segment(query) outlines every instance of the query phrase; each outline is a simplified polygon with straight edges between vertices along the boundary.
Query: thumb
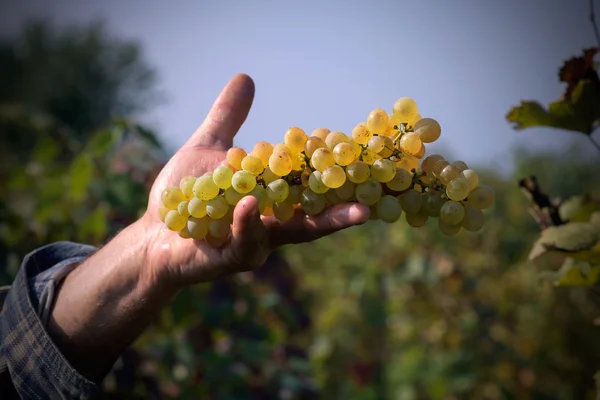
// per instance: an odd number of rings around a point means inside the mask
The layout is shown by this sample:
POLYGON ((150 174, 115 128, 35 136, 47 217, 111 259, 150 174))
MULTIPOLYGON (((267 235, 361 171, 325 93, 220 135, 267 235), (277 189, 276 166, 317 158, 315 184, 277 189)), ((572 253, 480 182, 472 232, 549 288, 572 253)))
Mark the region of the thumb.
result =
POLYGON ((269 239, 267 231, 261 219, 258 204, 258 200, 253 196, 246 196, 235 206, 230 246, 232 261, 238 271, 248 271, 260 266, 265 262, 269 254, 269 239))

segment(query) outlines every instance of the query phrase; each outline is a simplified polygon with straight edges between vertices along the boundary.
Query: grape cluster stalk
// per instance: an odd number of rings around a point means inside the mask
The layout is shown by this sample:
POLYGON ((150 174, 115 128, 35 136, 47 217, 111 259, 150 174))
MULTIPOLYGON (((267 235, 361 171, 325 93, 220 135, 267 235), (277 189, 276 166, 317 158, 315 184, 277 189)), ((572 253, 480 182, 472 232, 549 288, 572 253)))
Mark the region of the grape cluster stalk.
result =
POLYGON ((255 196, 262 216, 273 216, 283 222, 290 220, 297 212, 315 215, 335 204, 357 202, 370 207, 371 218, 393 223, 399 220, 404 212, 406 222, 414 228, 424 226, 430 218, 438 218, 439 231, 452 237, 462 229, 474 232, 482 228, 484 221, 483 211, 494 204, 494 192, 491 187, 479 184, 478 174, 463 161, 449 162, 437 153, 425 157, 426 144, 435 142, 441 135, 441 126, 434 118, 422 118, 413 99, 404 96, 395 102, 391 114, 380 108, 372 110, 364 122, 357 123, 350 135, 324 128, 315 129, 309 137, 302 128, 292 127, 285 132, 283 143, 273 145, 265 141, 258 142, 249 154, 239 146, 229 149, 221 165, 200 177, 188 176, 182 179, 178 186, 166 187, 162 193, 159 215, 168 230, 177 231, 182 238, 205 239, 211 243, 224 239, 230 234, 234 207, 244 196, 255 196))

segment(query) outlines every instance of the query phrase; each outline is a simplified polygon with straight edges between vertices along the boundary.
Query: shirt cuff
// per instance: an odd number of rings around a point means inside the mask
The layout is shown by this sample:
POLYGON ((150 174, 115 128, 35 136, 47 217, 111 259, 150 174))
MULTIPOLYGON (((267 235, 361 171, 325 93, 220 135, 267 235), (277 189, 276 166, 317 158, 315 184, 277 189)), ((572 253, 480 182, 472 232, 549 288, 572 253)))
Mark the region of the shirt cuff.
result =
POLYGON ((22 398, 73 398, 84 399, 91 398, 99 393, 97 385, 87 379, 71 366, 49 336, 35 306, 42 311, 49 307, 57 284, 77 263, 93 254, 97 249, 91 246, 67 242, 59 242, 38 249, 25 257, 18 274, 6 298, 0 317, 0 352, 6 363, 16 390, 22 398), (40 276, 38 283, 46 281, 46 285, 41 285, 39 301, 31 297, 30 283, 34 282, 33 291, 36 292, 34 276, 40 276))

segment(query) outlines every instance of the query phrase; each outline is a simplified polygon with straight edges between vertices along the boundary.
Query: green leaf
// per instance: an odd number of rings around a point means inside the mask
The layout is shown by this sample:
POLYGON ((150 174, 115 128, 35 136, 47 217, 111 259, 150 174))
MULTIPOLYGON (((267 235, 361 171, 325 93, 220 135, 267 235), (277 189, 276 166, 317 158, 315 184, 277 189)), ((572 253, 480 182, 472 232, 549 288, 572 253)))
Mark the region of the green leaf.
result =
POLYGON ((565 261, 559 271, 546 271, 539 274, 539 278, 542 279, 552 281, 557 286, 593 286, 600 278, 600 266, 591 266, 587 263, 577 261, 571 258, 565 259, 565 261))
POLYGON ((548 251, 556 251, 566 253, 572 253, 590 249, 598 243, 600 236, 595 226, 589 223, 575 222, 563 225, 550 227, 543 231, 539 238, 533 246, 529 256, 530 260, 538 257, 548 251))
POLYGON ((99 130, 94 133, 90 139, 88 146, 88 150, 95 156, 102 156, 109 152, 121 139, 123 135, 123 130, 117 126, 113 128, 108 128, 99 130))
POLYGON ((80 226, 80 232, 85 240, 90 240, 94 243, 99 243, 104 238, 108 231, 107 214, 107 209, 104 207, 97 207, 84 218, 80 226))
POLYGON ((567 199, 560 204, 559 209, 559 215, 563 221, 578 222, 588 222, 593 212, 599 210, 600 208, 598 204, 591 201, 590 197, 584 195, 582 196, 574 196, 567 199))
POLYGON ((81 154, 73 161, 69 169, 70 197, 77 201, 83 198, 91 182, 93 171, 93 163, 87 154, 81 154))
POLYGON ((592 133, 598 123, 600 116, 600 94, 592 81, 588 80, 581 80, 575 88, 570 99, 562 99, 549 104, 548 109, 546 109, 536 101, 522 101, 520 105, 512 108, 506 116, 507 120, 513 123, 513 128, 518 130, 533 127, 549 127, 584 133, 588 135, 592 133))

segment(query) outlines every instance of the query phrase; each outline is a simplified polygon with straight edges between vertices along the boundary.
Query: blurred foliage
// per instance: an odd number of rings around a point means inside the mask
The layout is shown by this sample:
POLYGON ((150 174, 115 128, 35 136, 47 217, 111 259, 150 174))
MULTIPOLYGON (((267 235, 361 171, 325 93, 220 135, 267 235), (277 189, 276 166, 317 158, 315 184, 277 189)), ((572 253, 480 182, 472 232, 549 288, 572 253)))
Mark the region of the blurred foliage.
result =
MULTIPOLYGON (((564 254, 548 254, 549 260, 526 260, 540 231, 515 183, 521 176, 536 174, 542 187, 562 199, 587 191, 592 195, 600 190, 600 163, 573 149, 557 154, 517 154, 514 176, 506 177, 483 171, 482 180, 496 190, 497 205, 486 212, 487 222, 481 232, 444 238, 433 223, 417 230, 401 221, 393 225, 372 222, 308 244, 291 246, 273 254, 261 269, 185 290, 144 336, 123 354, 104 383, 105 398, 121 399, 403 399, 593 399, 594 375, 600 364, 600 297, 590 288, 555 287, 538 274, 559 272, 564 254)), ((0 51, 0 71, 12 71, 11 82, 2 82, 0 109, 0 178, 10 194, 0 199, 0 261, 3 284, 11 281, 20 260, 29 250, 59 239, 101 244, 144 211, 149 186, 166 157, 154 132, 129 121, 152 86, 139 85, 138 77, 149 75, 136 45, 108 40, 98 27, 39 34, 39 24, 0 51)), ((587 203, 573 197, 571 209, 565 206, 561 212, 573 219, 587 203)))

